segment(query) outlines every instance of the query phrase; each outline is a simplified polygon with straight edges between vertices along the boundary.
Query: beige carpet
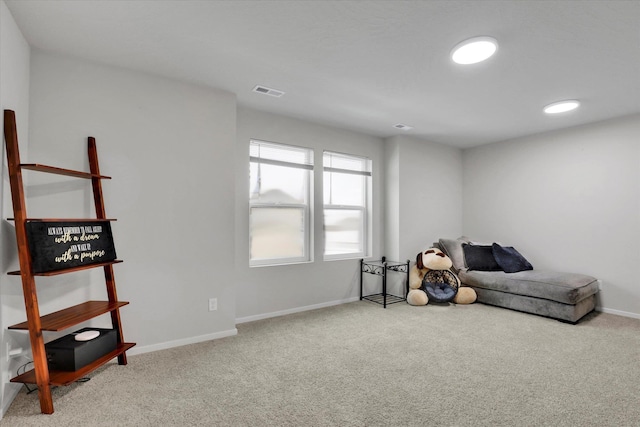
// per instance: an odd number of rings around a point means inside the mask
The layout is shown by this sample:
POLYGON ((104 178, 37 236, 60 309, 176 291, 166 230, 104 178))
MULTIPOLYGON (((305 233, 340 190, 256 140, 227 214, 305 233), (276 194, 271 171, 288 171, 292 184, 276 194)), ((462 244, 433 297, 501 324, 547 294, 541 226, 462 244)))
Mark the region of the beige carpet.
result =
POLYGON ((128 366, 108 365, 93 373, 90 382, 54 389, 54 415, 40 415, 37 394, 19 393, 0 425, 13 426, 351 426, 640 426, 640 320, 599 313, 590 314, 578 326, 486 305, 413 307, 401 303, 385 308, 369 302, 359 302, 238 325, 239 335, 233 337, 130 357, 128 366))

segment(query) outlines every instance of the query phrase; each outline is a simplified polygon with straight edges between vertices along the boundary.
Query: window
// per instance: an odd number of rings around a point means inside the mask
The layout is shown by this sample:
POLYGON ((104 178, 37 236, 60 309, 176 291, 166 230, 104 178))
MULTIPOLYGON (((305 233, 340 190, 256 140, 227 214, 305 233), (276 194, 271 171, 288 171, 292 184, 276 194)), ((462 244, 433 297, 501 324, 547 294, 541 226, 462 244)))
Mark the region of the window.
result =
POLYGON ((331 152, 324 152, 323 159, 324 236, 324 259, 339 259, 359 257, 364 257, 369 252, 368 248, 370 235, 369 228, 371 161, 365 158, 331 152))
POLYGON ((250 223, 249 227, 250 241, 250 266, 282 264, 311 261, 311 210, 310 206, 312 183, 313 153, 311 149, 261 141, 250 140, 250 223))

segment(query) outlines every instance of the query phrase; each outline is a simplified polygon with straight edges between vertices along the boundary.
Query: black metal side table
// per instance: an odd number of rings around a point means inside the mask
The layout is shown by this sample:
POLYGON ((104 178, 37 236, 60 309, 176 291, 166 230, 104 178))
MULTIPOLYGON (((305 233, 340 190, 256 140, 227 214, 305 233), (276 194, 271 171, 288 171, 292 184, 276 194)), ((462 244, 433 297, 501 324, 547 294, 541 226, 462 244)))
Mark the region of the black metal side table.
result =
POLYGON ((393 261, 389 261, 383 256, 381 260, 375 261, 368 261, 360 260, 360 300, 366 300, 383 305, 383 308, 390 304, 406 301, 406 296, 409 286, 409 259, 404 263, 393 261), (400 273, 406 274, 404 294, 403 297, 387 293, 387 271, 394 271, 400 273), (363 274, 366 273, 382 276, 382 292, 377 294, 363 295, 363 274))

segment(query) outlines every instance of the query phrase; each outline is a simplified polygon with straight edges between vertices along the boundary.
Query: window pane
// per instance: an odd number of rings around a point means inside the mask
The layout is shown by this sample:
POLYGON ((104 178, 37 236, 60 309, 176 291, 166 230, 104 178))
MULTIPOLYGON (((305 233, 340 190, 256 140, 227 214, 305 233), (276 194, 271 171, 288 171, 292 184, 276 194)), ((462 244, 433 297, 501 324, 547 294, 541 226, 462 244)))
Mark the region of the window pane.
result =
POLYGON ((325 208, 324 213, 325 241, 325 255, 347 254, 354 253, 364 253, 362 233, 364 228, 364 210, 354 210, 332 209, 325 208))
POLYGON ((274 208, 252 207, 250 215, 250 234, 251 238, 250 251, 252 260, 283 258, 301 258, 305 256, 304 231, 304 219, 305 213, 303 208, 274 208))
POLYGON ((249 183, 250 207, 249 222, 250 244, 250 264, 254 266, 294 262, 310 261, 310 242, 311 238, 309 224, 312 208, 309 204, 312 198, 313 166, 313 149, 255 140, 250 140, 250 176, 249 183))
POLYGON ((325 151, 323 155, 323 190, 325 246, 324 254, 327 259, 340 259, 358 256, 366 256, 368 245, 370 240, 368 222, 370 203, 368 192, 371 184, 371 161, 367 158, 325 151))
POLYGON ((324 199, 324 204, 356 206, 365 206, 365 181, 367 177, 361 175, 357 175, 333 172, 324 172, 324 185, 323 189, 324 199))
POLYGON ((273 203, 289 203, 302 204, 306 203, 309 171, 290 167, 254 163, 256 162, 250 162, 250 198, 252 202, 273 203))

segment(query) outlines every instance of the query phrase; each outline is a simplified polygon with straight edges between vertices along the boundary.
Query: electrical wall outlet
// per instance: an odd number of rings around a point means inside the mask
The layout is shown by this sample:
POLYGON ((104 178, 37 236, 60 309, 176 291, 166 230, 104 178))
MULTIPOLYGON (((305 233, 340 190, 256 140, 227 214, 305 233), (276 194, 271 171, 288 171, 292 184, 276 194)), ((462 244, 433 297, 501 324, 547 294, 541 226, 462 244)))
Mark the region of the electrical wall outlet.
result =
POLYGON ((23 352, 23 349, 21 348, 14 348, 16 349, 11 349, 8 353, 9 357, 11 358, 21 356, 23 352))
POLYGON ((210 298, 209 301, 209 311, 216 311, 217 309, 217 298, 210 298))
POLYGON ((9 342, 8 344, 7 342, 7 354, 9 358, 14 358, 22 355, 24 349, 20 347, 14 348, 13 349, 9 342))

